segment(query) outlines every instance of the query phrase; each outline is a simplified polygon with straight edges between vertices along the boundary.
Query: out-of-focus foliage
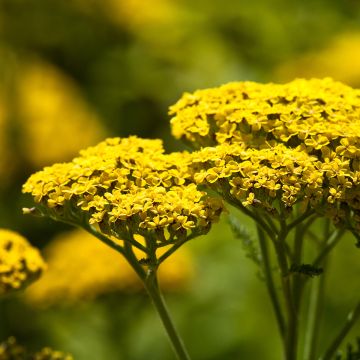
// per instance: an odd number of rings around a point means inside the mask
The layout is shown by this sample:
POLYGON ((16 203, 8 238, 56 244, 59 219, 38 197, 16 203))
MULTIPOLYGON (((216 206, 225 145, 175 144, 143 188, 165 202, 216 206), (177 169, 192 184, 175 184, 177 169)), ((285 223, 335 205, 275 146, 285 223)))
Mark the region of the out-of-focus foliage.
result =
MULTIPOLYGON (((81 300, 93 299, 103 294, 122 291, 132 293, 142 288, 141 282, 134 271, 122 256, 85 231, 81 230, 76 230, 72 232, 58 235, 43 251, 48 264, 48 270, 41 279, 32 285, 26 293, 26 297, 31 304, 40 305, 59 305, 72 304, 81 300)), ((165 261, 159 270, 160 282, 164 289, 178 291, 184 288, 192 277, 193 269, 191 258, 185 248, 173 255, 170 261, 165 261)), ((137 255, 141 258, 141 251, 137 251, 137 255)))
MULTIPOLYGON (((289 2, 285 0, 236 1, 178 0, 71 0, 1 0, 0 9, 0 226, 13 228, 25 234, 35 245, 44 246, 55 233, 65 229, 43 220, 24 218, 20 210, 25 203, 20 194, 20 186, 29 175, 43 165, 69 160, 82 148, 108 137, 133 135, 164 138, 167 148, 179 149, 180 145, 170 135, 168 108, 186 91, 209 87, 236 80, 276 81, 280 79, 280 69, 295 66, 295 59, 326 57, 303 65, 310 69, 313 64, 332 73, 287 73, 289 77, 329 75, 355 86, 359 84, 356 62, 358 49, 357 38, 360 28, 360 3, 354 0, 338 1, 321 0, 289 2), (350 55, 335 55, 336 51, 345 53, 346 46, 350 55)), ((193 286, 185 293, 168 294, 170 308, 194 358, 208 360, 247 358, 279 359, 279 345, 273 337, 272 316, 262 284, 255 280, 256 271, 241 251, 241 244, 234 241, 225 222, 205 237, 194 241, 189 247, 196 253, 193 286)), ((119 359, 171 359, 171 350, 147 298, 121 292, 116 292, 64 309, 36 311, 21 298, 5 299, 0 304, 0 341, 14 334, 25 344, 38 349, 47 344, 60 349, 71 349, 78 360, 119 359)), ((326 337, 341 323, 358 289, 358 281, 351 269, 358 264, 358 254, 353 251, 353 239, 344 239, 331 262, 335 265, 329 277, 326 337)), ((349 343, 359 331, 359 327, 349 337, 349 343)))

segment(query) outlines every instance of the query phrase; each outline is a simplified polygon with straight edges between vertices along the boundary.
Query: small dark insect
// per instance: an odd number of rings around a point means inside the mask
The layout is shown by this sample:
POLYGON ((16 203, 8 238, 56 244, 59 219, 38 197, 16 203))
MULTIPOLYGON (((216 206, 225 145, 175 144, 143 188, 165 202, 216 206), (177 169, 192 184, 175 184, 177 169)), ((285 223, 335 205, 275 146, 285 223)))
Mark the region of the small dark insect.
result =
POLYGON ((149 265, 151 262, 152 261, 148 258, 142 258, 138 260, 139 264, 144 265, 149 265))
POLYGON ((324 269, 315 267, 313 265, 309 264, 300 264, 302 265, 293 264, 290 268, 289 272, 290 271, 292 273, 298 273, 311 277, 318 276, 322 274, 324 269))

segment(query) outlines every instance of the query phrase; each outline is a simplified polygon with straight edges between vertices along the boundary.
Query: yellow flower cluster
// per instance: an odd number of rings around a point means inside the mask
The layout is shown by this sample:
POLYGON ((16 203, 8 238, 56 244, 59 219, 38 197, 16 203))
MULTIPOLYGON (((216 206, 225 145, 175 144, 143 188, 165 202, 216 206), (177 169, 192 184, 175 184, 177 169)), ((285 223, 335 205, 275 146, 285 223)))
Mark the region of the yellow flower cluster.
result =
POLYGON ((273 211, 272 203, 280 196, 282 201, 287 207, 291 207, 296 201, 306 198, 313 204, 319 203, 322 197, 321 187, 323 183, 323 173, 317 168, 317 159, 298 149, 292 149, 280 144, 270 148, 256 149, 245 149, 243 144, 222 144, 216 147, 208 147, 193 153, 193 159, 194 179, 197 184, 204 184, 216 190, 229 200, 241 201, 244 206, 255 205, 273 211))
POLYGON ((32 175, 23 187, 23 192, 32 194, 39 210, 59 220, 77 223, 90 224, 97 227, 104 233, 122 240, 128 240, 134 233, 149 238, 155 238, 156 246, 162 246, 189 237, 208 232, 212 222, 217 220, 223 206, 219 200, 207 197, 205 192, 197 190, 196 185, 190 182, 190 174, 187 167, 188 153, 179 153, 165 154, 160 140, 150 140, 131 137, 122 139, 118 138, 108 139, 96 146, 83 151, 70 163, 56 164, 32 175))
POLYGON ((71 355, 65 354, 59 351, 55 351, 47 347, 31 355, 26 349, 26 348, 21 345, 19 345, 14 337, 10 337, 5 341, 0 344, 0 360, 73 360, 73 357, 71 355))
POLYGON ((27 241, 27 240, 17 233, 9 230, 0 229, 0 296, 14 290, 18 290, 37 278, 45 268, 45 264, 38 250, 32 247, 27 241))
POLYGON ((231 83, 215 88, 199 90, 192 94, 187 93, 174 105, 170 109, 170 114, 174 115, 171 121, 172 130, 175 137, 184 139, 202 146, 209 146, 223 143, 244 142, 247 146, 256 147, 272 140, 286 144, 292 147, 304 142, 310 150, 319 150, 323 147, 334 145, 342 138, 355 138, 358 133, 360 106, 360 92, 329 78, 308 80, 298 79, 286 84, 263 84, 252 82, 245 82, 231 83))
MULTIPOLYGON (((122 256, 97 240, 90 234, 82 230, 75 230, 70 233, 62 234, 52 241, 44 251, 49 270, 35 283, 30 286, 25 293, 26 298, 29 303, 39 306, 45 306, 59 304, 71 304, 81 300, 92 299, 103 294, 120 291, 130 291, 142 288, 141 282, 134 271, 122 256)), ((192 276, 193 270, 190 254, 184 248, 172 255, 172 261, 165 262, 159 269, 159 280, 163 288, 169 290, 178 290, 185 286, 192 276)), ((140 259, 146 257, 146 254, 135 248, 135 255, 140 259)), ((157 251, 164 252, 163 247, 157 251)))
POLYGON ((192 154, 195 181, 199 184, 204 183, 211 184, 228 199, 235 198, 241 201, 243 206, 253 205, 262 206, 273 211, 271 204, 279 197, 285 206, 290 207, 297 202, 303 201, 322 213, 326 212, 337 222, 347 222, 350 227, 360 228, 360 91, 327 78, 307 80, 298 79, 286 84, 260 84, 252 82, 229 83, 218 88, 199 90, 192 94, 186 94, 169 110, 174 116, 171 121, 174 135, 189 142, 196 148, 206 147, 192 154))

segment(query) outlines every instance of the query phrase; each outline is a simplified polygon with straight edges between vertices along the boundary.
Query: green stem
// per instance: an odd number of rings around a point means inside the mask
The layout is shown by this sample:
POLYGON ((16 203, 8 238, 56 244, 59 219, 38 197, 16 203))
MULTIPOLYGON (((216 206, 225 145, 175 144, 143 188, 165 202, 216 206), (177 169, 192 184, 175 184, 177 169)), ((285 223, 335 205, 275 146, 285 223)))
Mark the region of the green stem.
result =
MULTIPOLYGON (((136 272, 142 281, 156 309, 173 347, 173 349, 179 360, 191 360, 180 337, 176 330, 166 306, 165 302, 158 285, 157 274, 157 269, 158 265, 154 264, 145 272, 143 267, 139 263, 134 253, 133 252, 131 242, 124 240, 125 247, 124 250, 124 255, 136 272)), ((149 255, 152 261, 154 261, 156 248, 153 248, 149 255)))
POLYGON ((272 240, 275 240, 275 234, 271 227, 264 221, 263 221, 261 217, 256 214, 255 214, 248 208, 242 205, 241 202, 236 200, 231 197, 226 195, 227 194, 221 194, 229 203, 241 211, 246 215, 253 219, 256 223, 260 225, 267 234, 272 240))
MULTIPOLYGON (((306 330, 305 334, 303 358, 305 360, 312 360, 316 359, 317 347, 320 330, 322 310, 323 306, 325 290, 325 285, 326 273, 323 273, 320 278, 312 279, 313 283, 310 292, 306 330)), ((326 219, 324 223, 323 239, 322 243, 325 244, 322 249, 317 259, 313 265, 318 266, 323 264, 328 253, 325 249, 327 249, 329 243, 333 244, 333 240, 337 238, 337 229, 329 238, 330 226, 330 220, 326 219)))
POLYGON ((288 233, 285 220, 281 220, 281 230, 277 239, 275 243, 274 243, 280 269, 282 286, 284 297, 288 320, 287 324, 287 328, 285 342, 286 346, 285 347, 286 360, 296 360, 297 354, 297 328, 298 320, 291 289, 291 286, 289 274, 289 269, 286 256, 286 252, 285 241, 288 233))
POLYGON ((320 253, 314 261, 312 266, 316 267, 320 265, 328 254, 335 246, 338 243, 345 231, 345 229, 336 229, 331 235, 326 242, 324 247, 323 248, 320 253))
POLYGON ((106 236, 99 232, 92 226, 88 224, 84 224, 83 227, 83 228, 91 234, 96 237, 101 241, 113 249, 119 252, 124 255, 124 250, 122 246, 116 243, 112 240, 106 236))
POLYGON ((349 332, 360 316, 360 301, 356 306, 353 311, 350 312, 345 323, 341 329, 339 333, 333 340, 328 348, 320 359, 323 360, 331 360, 341 344, 344 339, 349 332))
POLYGON ((157 279, 156 270, 149 273, 144 283, 146 289, 159 315, 173 347, 173 349, 177 356, 178 360, 190 360, 190 356, 189 356, 181 338, 180 337, 175 327, 171 318, 163 297, 161 293, 159 288, 157 279))
MULTIPOLYGON (((298 336, 299 322, 300 316, 299 316, 301 308, 303 289, 303 283, 301 274, 295 273, 293 275, 292 291, 294 304, 294 311, 296 314, 297 318, 295 326, 295 335, 296 339, 298 336)), ((294 250, 293 263, 296 265, 300 265, 302 262, 302 253, 304 236, 305 228, 300 224, 298 224, 295 229, 294 244, 294 250)))
POLYGON ((257 228, 258 236, 262 258, 263 268, 265 279, 266 285, 275 314, 280 333, 283 340, 285 336, 285 322, 275 286, 272 274, 272 271, 270 261, 269 253, 264 232, 261 227, 257 223, 257 228))
POLYGON ((293 228, 297 227, 297 225, 301 224, 303 221, 312 215, 313 215, 316 213, 312 210, 308 210, 303 213, 303 214, 298 217, 291 223, 287 226, 288 232, 290 232, 293 228))
POLYGON ((304 345, 303 360, 312 360, 316 359, 316 353, 317 349, 316 346, 318 342, 319 335, 319 331, 321 320, 321 314, 322 306, 324 298, 325 282, 325 274, 322 274, 320 277, 312 280, 313 281, 310 294, 309 304, 306 330, 305 335, 304 345))

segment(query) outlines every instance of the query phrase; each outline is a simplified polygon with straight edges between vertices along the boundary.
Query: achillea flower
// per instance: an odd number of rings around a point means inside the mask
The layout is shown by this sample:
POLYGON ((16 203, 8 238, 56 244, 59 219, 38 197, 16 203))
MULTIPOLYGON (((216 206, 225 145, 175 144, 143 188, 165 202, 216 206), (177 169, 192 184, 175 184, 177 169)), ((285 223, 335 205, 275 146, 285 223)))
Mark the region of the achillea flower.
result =
POLYGON ((31 176, 23 187, 23 192, 33 195, 38 211, 55 219, 76 224, 80 224, 90 231, 97 231, 107 236, 108 240, 114 242, 113 237, 126 243, 130 243, 150 256, 157 248, 172 244, 177 247, 190 238, 208 232, 212 222, 217 221, 222 209, 222 203, 217 199, 208 197, 205 192, 199 191, 191 181, 188 169, 188 153, 165 154, 160 140, 149 140, 132 137, 123 139, 108 139, 101 143, 84 151, 70 163, 56 164, 31 176), (133 237, 137 234, 146 238, 146 244, 141 244, 133 237))
POLYGON ((39 276, 45 268, 45 264, 38 250, 31 246, 26 239, 17 233, 9 230, 0 229, 0 295, 25 287, 28 284, 39 277, 39 276))
POLYGON ((357 135, 360 122, 359 118, 360 110, 360 92, 327 77, 323 80, 315 79, 310 80, 298 79, 286 84, 262 84, 251 82, 230 83, 216 88, 199 90, 192 94, 187 93, 174 105, 170 109, 172 129, 174 136, 192 142, 193 147, 206 146, 211 146, 223 143, 244 143, 246 147, 261 147, 274 143, 283 143, 290 147, 295 147, 303 143, 309 153, 328 148, 334 151, 341 139, 347 138, 352 140, 353 145, 358 145, 357 135))
MULTIPOLYGON (((91 299, 106 293, 123 291, 125 292, 139 289, 142 285, 136 274, 123 257, 96 239, 90 234, 82 230, 76 230, 69 233, 61 234, 52 241, 44 251, 45 256, 49 269, 38 281, 28 288, 25 294, 26 298, 31 304, 43 306, 62 304, 71 304, 81 300, 91 299)), ((172 261, 165 262, 159 269, 159 277, 160 283, 165 290, 178 290, 184 287, 191 277, 193 272, 190 254, 184 248, 172 255, 172 261)), ((140 261, 147 256, 141 251, 135 248, 135 254, 140 261)), ((165 249, 159 249, 163 254, 165 249)))
POLYGON ((38 352, 34 353, 29 353, 25 347, 21 345, 19 345, 14 337, 10 337, 5 341, 0 344, 0 360, 73 360, 73 357, 71 355, 65 354, 59 351, 55 351, 48 347, 44 348, 38 352))
POLYGON ((262 207, 274 213, 279 209, 279 205, 274 205, 279 198, 288 211, 295 203, 300 202, 318 212, 332 217, 335 223, 345 225, 354 230, 360 230, 359 216, 360 170, 360 92, 340 83, 328 78, 321 80, 317 79, 307 80, 299 79, 284 85, 243 82, 226 84, 218 88, 199 90, 192 94, 186 94, 169 110, 174 116, 171 121, 174 135, 191 143, 193 147, 210 146, 192 154, 193 177, 198 184, 206 183, 215 188, 228 199, 241 202, 243 206, 253 206, 262 207))
POLYGON ((307 198, 314 205, 322 200, 322 194, 321 189, 324 181, 323 174, 318 166, 316 157, 312 156, 301 150, 288 148, 284 144, 279 144, 271 148, 255 149, 244 149, 242 144, 223 144, 216 147, 207 147, 192 154, 193 160, 194 180, 199 184, 204 184, 220 193, 230 201, 239 201, 245 206, 251 205, 264 208, 265 210, 274 211, 273 204, 279 197, 285 205, 290 208, 297 202, 307 198))

